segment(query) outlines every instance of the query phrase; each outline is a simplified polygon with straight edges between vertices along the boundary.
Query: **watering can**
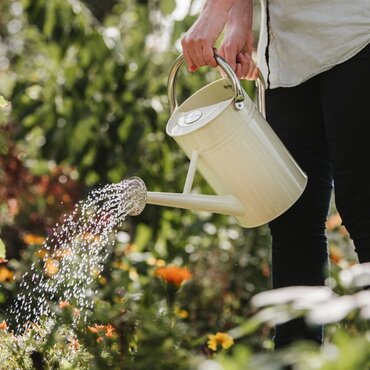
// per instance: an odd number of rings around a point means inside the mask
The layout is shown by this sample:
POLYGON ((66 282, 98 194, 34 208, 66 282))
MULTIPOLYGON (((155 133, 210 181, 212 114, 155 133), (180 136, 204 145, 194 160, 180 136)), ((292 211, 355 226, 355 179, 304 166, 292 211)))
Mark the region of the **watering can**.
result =
MULTIPOLYGON (((177 74, 184 61, 182 54, 177 58, 170 71, 168 81, 168 94, 171 116, 166 127, 166 133, 174 139, 190 160, 188 171, 184 186, 183 193, 147 192, 145 203, 149 204, 212 212, 234 216, 242 227, 256 227, 267 223, 280 215, 293 205, 303 192, 307 183, 307 177, 281 142, 264 118, 264 85, 261 76, 257 81, 259 100, 259 110, 245 92, 233 70, 224 59, 215 54, 215 59, 227 77, 216 81, 207 85, 195 93, 180 105, 177 103, 175 90, 177 74), (198 170, 217 195, 192 194, 191 189, 196 170, 198 170)), ((136 178, 142 187, 146 190, 144 182, 140 179, 136 178)))

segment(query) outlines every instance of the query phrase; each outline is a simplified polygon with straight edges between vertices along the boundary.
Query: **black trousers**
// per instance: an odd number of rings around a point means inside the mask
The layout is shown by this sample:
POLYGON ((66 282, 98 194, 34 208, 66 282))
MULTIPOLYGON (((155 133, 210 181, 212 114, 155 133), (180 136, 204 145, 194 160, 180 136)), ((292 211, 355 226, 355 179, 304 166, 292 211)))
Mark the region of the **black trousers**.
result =
MULTIPOLYGON (((270 223, 272 238, 272 272, 274 288, 297 285, 322 285, 324 281, 324 270, 328 259, 325 226, 332 187, 334 184, 335 201, 343 222, 353 239, 360 262, 370 262, 370 60, 370 44, 352 58, 326 71, 295 87, 289 88, 278 88, 266 91, 267 120, 301 167, 308 174, 308 185, 301 198, 284 214, 270 223)), ((302 320, 295 320, 277 327, 275 338, 276 347, 280 347, 298 338, 310 339, 320 342, 322 338, 322 328, 308 329, 302 320)))

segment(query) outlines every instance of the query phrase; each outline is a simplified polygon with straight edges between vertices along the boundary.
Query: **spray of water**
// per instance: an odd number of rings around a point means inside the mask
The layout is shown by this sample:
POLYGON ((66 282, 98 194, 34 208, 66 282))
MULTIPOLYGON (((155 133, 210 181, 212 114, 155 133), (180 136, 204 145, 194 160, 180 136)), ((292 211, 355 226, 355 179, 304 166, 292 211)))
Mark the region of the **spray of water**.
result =
POLYGON ((93 289, 95 279, 101 273, 109 253, 110 247, 115 241, 115 233, 127 215, 138 215, 146 205, 146 189, 144 183, 140 178, 134 177, 115 184, 110 184, 102 188, 94 190, 88 195, 87 199, 78 203, 71 214, 65 216, 62 224, 57 224, 51 234, 45 241, 38 253, 43 256, 41 265, 37 260, 32 265, 30 271, 23 275, 19 294, 10 308, 8 313, 14 318, 17 326, 17 331, 31 323, 37 323, 42 316, 53 317, 52 304, 56 304, 61 301, 66 301, 74 306, 81 313, 93 307, 93 298, 96 293, 93 289))

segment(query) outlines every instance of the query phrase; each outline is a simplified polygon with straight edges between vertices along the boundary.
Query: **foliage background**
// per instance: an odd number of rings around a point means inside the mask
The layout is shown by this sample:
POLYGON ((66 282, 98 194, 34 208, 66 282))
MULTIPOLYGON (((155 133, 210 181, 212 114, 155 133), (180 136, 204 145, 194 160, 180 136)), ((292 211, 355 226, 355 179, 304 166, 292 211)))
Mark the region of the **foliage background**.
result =
MULTIPOLYGON (((164 134, 168 116, 166 81, 170 66, 180 52, 178 39, 192 24, 199 9, 199 2, 189 1, 187 6, 173 0, 111 0, 102 2, 94 0, 3 0, 0 4, 0 93, 12 103, 12 113, 2 113, 0 143, 0 234, 7 247, 8 265, 0 267, 0 304, 4 312, 16 294, 22 275, 36 258, 44 237, 49 234, 56 222, 93 188, 132 176, 140 176, 151 191, 182 191, 188 162, 172 139, 164 134)), ((116 247, 112 250, 103 275, 95 280, 99 290, 89 324, 114 325, 115 335, 97 342, 96 334, 83 325, 72 328, 73 307, 56 308, 61 321, 42 325, 19 337, 3 333, 3 354, 16 345, 19 351, 6 357, 9 368, 36 366, 37 358, 41 355, 41 368, 73 368, 178 369, 239 369, 252 355, 271 348, 270 325, 262 325, 239 336, 234 350, 215 359, 207 345, 207 335, 245 325, 255 310, 249 305, 252 295, 270 288, 269 251, 270 238, 267 226, 249 230, 240 228, 233 219, 224 216, 147 206, 141 216, 128 218, 116 236, 116 247), (164 282, 155 275, 158 267, 172 265, 189 267, 193 278, 179 286, 164 282)), ((334 264, 347 266, 355 259, 350 241, 333 207, 330 220, 331 256, 334 264)), ((204 69, 192 75, 183 68, 179 81, 177 94, 180 102, 206 83, 217 78, 217 72, 204 69)), ((213 190, 198 176, 194 184, 197 191, 209 193, 213 190)), ((243 83, 246 90, 253 95, 253 84, 243 83)), ((11 326, 11 318, 4 317, 11 326)))

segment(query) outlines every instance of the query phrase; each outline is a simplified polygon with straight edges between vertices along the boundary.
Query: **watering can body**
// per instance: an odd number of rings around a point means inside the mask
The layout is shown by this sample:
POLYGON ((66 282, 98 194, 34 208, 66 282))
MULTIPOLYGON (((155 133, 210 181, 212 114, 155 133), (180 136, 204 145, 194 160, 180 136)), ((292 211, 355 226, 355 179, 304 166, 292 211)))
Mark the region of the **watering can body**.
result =
MULTIPOLYGON (((177 68, 169 77, 169 97, 172 113, 166 128, 167 134, 173 138, 191 161, 183 194, 147 192, 147 203, 184 208, 205 210, 235 216, 241 226, 254 227, 267 223, 281 214, 294 204, 303 192, 307 182, 307 177, 294 160, 252 101, 245 92, 231 69, 221 57, 215 58, 222 66, 228 77, 209 84, 195 93, 178 107, 174 93, 177 68), (217 195, 200 195, 191 193, 192 180, 197 169, 213 189, 217 195)), ((178 59, 177 66, 182 63, 178 59)))

